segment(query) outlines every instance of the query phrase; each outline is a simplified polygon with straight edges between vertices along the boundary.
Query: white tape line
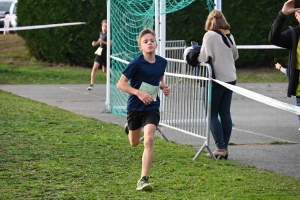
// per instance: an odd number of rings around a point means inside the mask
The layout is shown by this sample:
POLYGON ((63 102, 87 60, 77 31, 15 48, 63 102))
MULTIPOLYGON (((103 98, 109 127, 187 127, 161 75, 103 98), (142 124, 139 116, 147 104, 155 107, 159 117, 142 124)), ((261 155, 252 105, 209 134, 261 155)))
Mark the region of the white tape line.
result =
POLYGON ((165 47, 166 50, 174 50, 185 49, 187 47, 165 47))
POLYGON ((85 22, 74 22, 72 23, 68 23, 54 24, 44 25, 28 26, 17 27, 7 28, 0 28, 0 31, 11 31, 24 30, 41 29, 46 28, 50 28, 66 26, 77 25, 82 25, 87 23, 85 22))
POLYGON ((240 49, 285 49, 274 45, 237 45, 237 48, 240 49))
POLYGON ((187 78, 201 80, 210 80, 209 78, 197 76, 189 75, 180 74, 165 72, 165 75, 176 77, 181 78, 187 78))
POLYGON ((241 87, 232 85, 218 80, 212 79, 212 80, 235 92, 239 94, 252 99, 276 108, 284 110, 295 114, 300 115, 300 107, 286 103, 271 98, 252 91, 242 88, 241 87))

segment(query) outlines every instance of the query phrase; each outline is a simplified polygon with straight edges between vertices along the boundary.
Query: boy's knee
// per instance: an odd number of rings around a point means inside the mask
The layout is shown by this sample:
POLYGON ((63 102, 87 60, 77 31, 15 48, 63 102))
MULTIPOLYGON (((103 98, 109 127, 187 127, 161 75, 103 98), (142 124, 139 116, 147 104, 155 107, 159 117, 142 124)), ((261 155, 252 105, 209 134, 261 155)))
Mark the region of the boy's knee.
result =
POLYGON ((139 143, 135 143, 137 142, 133 143, 132 142, 130 143, 132 147, 134 147, 138 146, 139 143))
POLYGON ((154 146, 154 137, 148 136, 150 137, 145 137, 144 140, 144 145, 147 146, 154 146))
POLYGON ((141 142, 138 140, 130 140, 130 145, 133 147, 139 146, 137 145, 141 142))
POLYGON ((96 67, 95 65, 92 70, 94 74, 95 73, 96 73, 98 69, 97 65, 96 67))

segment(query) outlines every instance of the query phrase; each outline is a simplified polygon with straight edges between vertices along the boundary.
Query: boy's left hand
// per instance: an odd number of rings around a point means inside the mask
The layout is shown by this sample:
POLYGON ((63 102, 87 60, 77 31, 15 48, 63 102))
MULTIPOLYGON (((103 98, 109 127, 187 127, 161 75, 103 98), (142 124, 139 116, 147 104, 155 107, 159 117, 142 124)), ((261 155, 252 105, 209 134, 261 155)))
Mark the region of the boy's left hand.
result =
POLYGON ((167 85, 163 87, 163 92, 165 96, 168 96, 170 93, 170 89, 167 85))

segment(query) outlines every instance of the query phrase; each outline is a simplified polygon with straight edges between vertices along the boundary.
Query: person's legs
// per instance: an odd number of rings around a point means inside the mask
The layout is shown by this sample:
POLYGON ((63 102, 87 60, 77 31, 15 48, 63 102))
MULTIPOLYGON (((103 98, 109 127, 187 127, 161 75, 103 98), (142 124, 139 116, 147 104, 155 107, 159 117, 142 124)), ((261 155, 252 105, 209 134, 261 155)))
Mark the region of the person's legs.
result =
POLYGON ((91 83, 89 87, 88 86, 87 90, 92 90, 94 85, 97 71, 99 67, 99 63, 98 62, 94 62, 94 63, 91 75, 91 83))
POLYGON ((108 72, 107 71, 107 69, 106 66, 107 68, 106 62, 107 58, 106 60, 106 52, 103 53, 102 51, 101 59, 102 63, 101 61, 102 71, 104 73, 108 72))
POLYGON ((102 72, 105 73, 107 72, 107 68, 103 65, 102 66, 102 72))
POLYGON ((142 129, 142 127, 138 128, 140 129, 133 130, 129 130, 128 138, 131 146, 136 147, 140 142, 140 136, 142 129))
POLYGON ((231 136, 232 128, 232 120, 230 111, 232 96, 232 91, 228 89, 225 89, 225 90, 222 97, 220 102, 219 113, 222 126, 224 143, 225 144, 225 148, 227 148, 231 136))
POLYGON ((90 86, 86 89, 88 90, 92 90, 93 88, 93 87, 95 80, 96 74, 99 67, 99 63, 98 62, 94 62, 94 63, 91 74, 91 81, 90 86))
POLYGON ((142 126, 143 112, 134 111, 130 110, 128 110, 127 115, 127 124, 129 132, 128 134, 128 138, 131 146, 136 147, 140 142, 140 135, 142 130, 142 126))
POLYGON ((152 124, 147 124, 144 128, 144 149, 142 159, 142 164, 141 177, 148 176, 149 171, 153 160, 154 154, 154 137, 156 129, 156 125, 152 124))
POLYGON ((128 110, 127 115, 127 124, 126 133, 128 129, 129 134, 128 135, 131 146, 136 147, 140 142, 140 134, 142 130, 142 127, 144 127, 144 149, 142 158, 142 162, 141 177, 137 184, 137 190, 152 190, 152 186, 148 181, 148 174, 153 160, 154 154, 154 135, 160 119, 159 110, 148 111, 144 112, 128 110))
POLYGON ((141 179, 138 182, 136 190, 152 190, 152 186, 148 181, 148 176, 153 159, 154 155, 154 138, 155 132, 159 123, 160 118, 158 110, 152 110, 154 111, 149 111, 145 112, 145 114, 143 118, 144 134, 144 149, 142 159, 141 179))
POLYGON ((98 62, 94 62, 93 68, 91 74, 91 85, 94 85, 97 71, 99 67, 100 64, 98 62))
POLYGON ((220 106, 220 102, 221 102, 224 90, 224 89, 225 88, 218 84, 217 86, 212 88, 212 92, 211 111, 211 116, 210 129, 216 144, 217 148, 224 149, 225 147, 225 145, 223 135, 223 130, 222 125, 219 119, 218 120, 218 115, 220 106))
POLYGON ((87 89, 88 90, 92 90, 93 86, 95 82, 96 76, 97 71, 100 65, 102 65, 101 62, 102 64, 101 57, 97 55, 95 56, 97 57, 95 57, 93 66, 91 74, 91 78, 90 85, 87 89))

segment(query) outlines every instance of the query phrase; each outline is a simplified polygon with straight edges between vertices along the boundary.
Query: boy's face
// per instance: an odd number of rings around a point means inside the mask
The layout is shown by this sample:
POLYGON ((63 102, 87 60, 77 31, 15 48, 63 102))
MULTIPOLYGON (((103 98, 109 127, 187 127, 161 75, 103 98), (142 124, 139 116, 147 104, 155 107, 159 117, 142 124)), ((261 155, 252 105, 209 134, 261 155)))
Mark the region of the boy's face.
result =
POLYGON ((140 45, 139 48, 143 53, 150 53, 155 52, 155 51, 157 47, 156 39, 155 38, 152 34, 148 33, 144 35, 141 39, 140 45))
POLYGON ((107 23, 103 23, 102 26, 102 32, 105 33, 107 32, 107 23))

